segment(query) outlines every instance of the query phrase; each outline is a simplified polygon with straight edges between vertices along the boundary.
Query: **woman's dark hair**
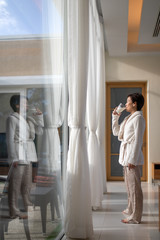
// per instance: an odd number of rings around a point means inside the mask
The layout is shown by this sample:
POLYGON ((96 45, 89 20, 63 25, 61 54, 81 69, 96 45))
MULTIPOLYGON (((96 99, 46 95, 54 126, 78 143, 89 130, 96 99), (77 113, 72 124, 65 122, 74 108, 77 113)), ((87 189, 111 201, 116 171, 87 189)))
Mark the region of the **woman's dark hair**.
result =
POLYGON ((144 98, 142 94, 140 93, 132 93, 134 94, 130 94, 126 97, 128 98, 129 96, 134 104, 136 101, 137 105, 137 111, 140 111, 144 104, 144 98))
POLYGON ((22 98, 26 98, 24 99, 28 100, 27 97, 18 95, 13 95, 10 99, 10 105, 15 113, 16 111, 17 113, 17 109, 16 105, 20 105, 20 99, 22 98))

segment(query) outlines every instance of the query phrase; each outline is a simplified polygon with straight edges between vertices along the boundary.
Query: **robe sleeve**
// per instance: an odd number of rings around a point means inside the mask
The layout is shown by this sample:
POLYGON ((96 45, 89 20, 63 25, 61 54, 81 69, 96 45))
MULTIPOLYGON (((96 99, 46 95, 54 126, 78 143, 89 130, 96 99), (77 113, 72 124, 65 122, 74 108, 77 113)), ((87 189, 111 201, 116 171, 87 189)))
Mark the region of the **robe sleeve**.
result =
POLYGON ((32 117, 28 117, 28 119, 34 126, 34 130, 31 126, 30 131, 34 133, 34 132, 38 135, 42 135, 43 133, 44 122, 43 118, 43 114, 39 115, 36 115, 34 119, 32 117))
POLYGON ((16 150, 16 148, 15 144, 16 144, 14 139, 15 137, 16 128, 16 124, 13 117, 8 117, 6 125, 6 139, 7 147, 8 155, 8 159, 9 163, 16 162, 14 161, 19 161, 16 150))
POLYGON ((119 118, 119 116, 117 115, 112 114, 112 131, 114 136, 118 136, 120 128, 120 126, 118 122, 119 118))

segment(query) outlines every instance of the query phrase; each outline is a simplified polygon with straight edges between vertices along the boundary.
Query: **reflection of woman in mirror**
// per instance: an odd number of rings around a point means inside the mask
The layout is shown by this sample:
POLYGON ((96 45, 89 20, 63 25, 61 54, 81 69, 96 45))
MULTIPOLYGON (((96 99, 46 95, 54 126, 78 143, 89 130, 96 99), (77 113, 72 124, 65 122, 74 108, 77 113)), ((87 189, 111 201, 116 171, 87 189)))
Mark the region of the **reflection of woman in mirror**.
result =
POLYGON ((11 174, 9 181, 8 196, 8 200, 10 212, 10 217, 13 218, 17 217, 23 218, 27 218, 27 213, 26 213, 22 213, 18 208, 18 197, 20 192, 23 199, 25 210, 27 212, 27 206, 32 205, 32 204, 29 198, 30 188, 31 190, 32 170, 32 162, 37 162, 37 158, 35 146, 34 141, 35 137, 35 133, 40 135, 43 134, 43 127, 44 125, 43 120, 43 116, 42 112, 38 109, 36 109, 36 114, 35 112, 34 117, 25 117, 28 110, 28 101, 26 97, 20 97, 20 95, 13 95, 10 100, 10 105, 14 112, 9 116, 7 120, 6 131, 7 140, 8 156, 8 161, 12 169, 11 174))

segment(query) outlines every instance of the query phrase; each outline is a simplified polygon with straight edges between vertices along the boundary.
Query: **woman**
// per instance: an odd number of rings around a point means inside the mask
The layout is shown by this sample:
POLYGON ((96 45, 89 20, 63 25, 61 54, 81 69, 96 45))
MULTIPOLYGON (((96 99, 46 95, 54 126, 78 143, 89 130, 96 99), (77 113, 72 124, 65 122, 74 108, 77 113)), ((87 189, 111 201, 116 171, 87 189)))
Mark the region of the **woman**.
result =
POLYGON ((141 221, 143 206, 143 195, 141 187, 141 180, 140 171, 142 164, 143 166, 144 160, 142 150, 143 138, 145 127, 145 121, 142 114, 141 109, 144 104, 144 97, 139 93, 134 93, 127 96, 127 102, 125 106, 127 112, 130 112, 130 115, 125 118, 121 125, 118 124, 118 120, 120 115, 116 111, 117 108, 114 109, 112 116, 112 130, 114 136, 118 136, 118 140, 121 141, 120 151, 119 158, 119 162, 124 168, 124 177, 128 195, 128 207, 122 213, 129 216, 121 221, 124 223, 140 223, 141 221))
POLYGON ((26 117, 26 113, 28 110, 28 102, 26 98, 19 95, 13 95, 10 100, 10 105, 14 112, 9 116, 7 120, 6 131, 7 140, 8 156, 8 161, 10 165, 11 169, 11 175, 9 181, 8 196, 8 200, 10 213, 10 217, 13 218, 18 217, 23 219, 27 218, 27 214, 20 211, 18 207, 18 198, 20 192, 23 199, 25 210, 27 213, 27 208, 31 203, 29 197, 31 187, 32 173, 32 162, 36 162, 37 158, 35 146, 34 141, 35 137, 35 133, 41 135, 43 132, 43 127, 44 125, 42 112, 37 108, 34 118, 30 117, 26 117))

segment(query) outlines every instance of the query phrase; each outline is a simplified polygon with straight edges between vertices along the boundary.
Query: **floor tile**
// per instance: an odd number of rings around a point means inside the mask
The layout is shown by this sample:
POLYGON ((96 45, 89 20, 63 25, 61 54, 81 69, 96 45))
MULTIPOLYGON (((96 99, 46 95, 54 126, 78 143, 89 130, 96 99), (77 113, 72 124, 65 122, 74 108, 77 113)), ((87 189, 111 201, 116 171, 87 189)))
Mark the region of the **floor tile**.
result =
POLYGON ((159 223, 158 206, 159 206, 158 199, 158 188, 156 185, 143 182, 142 185, 144 199, 143 203, 143 213, 142 220, 141 224, 122 224, 121 219, 125 217, 122 213, 122 210, 124 210, 127 204, 127 196, 125 187, 124 182, 107 182, 107 194, 105 194, 102 203, 102 207, 101 212, 94 212, 93 218, 94 230, 98 232, 99 236, 99 240, 140 240, 138 239, 145 240, 156 240, 160 239, 160 233, 158 227, 159 223), (99 225, 94 219, 94 218, 99 220, 99 225), (100 218, 102 215, 102 222, 100 218))

